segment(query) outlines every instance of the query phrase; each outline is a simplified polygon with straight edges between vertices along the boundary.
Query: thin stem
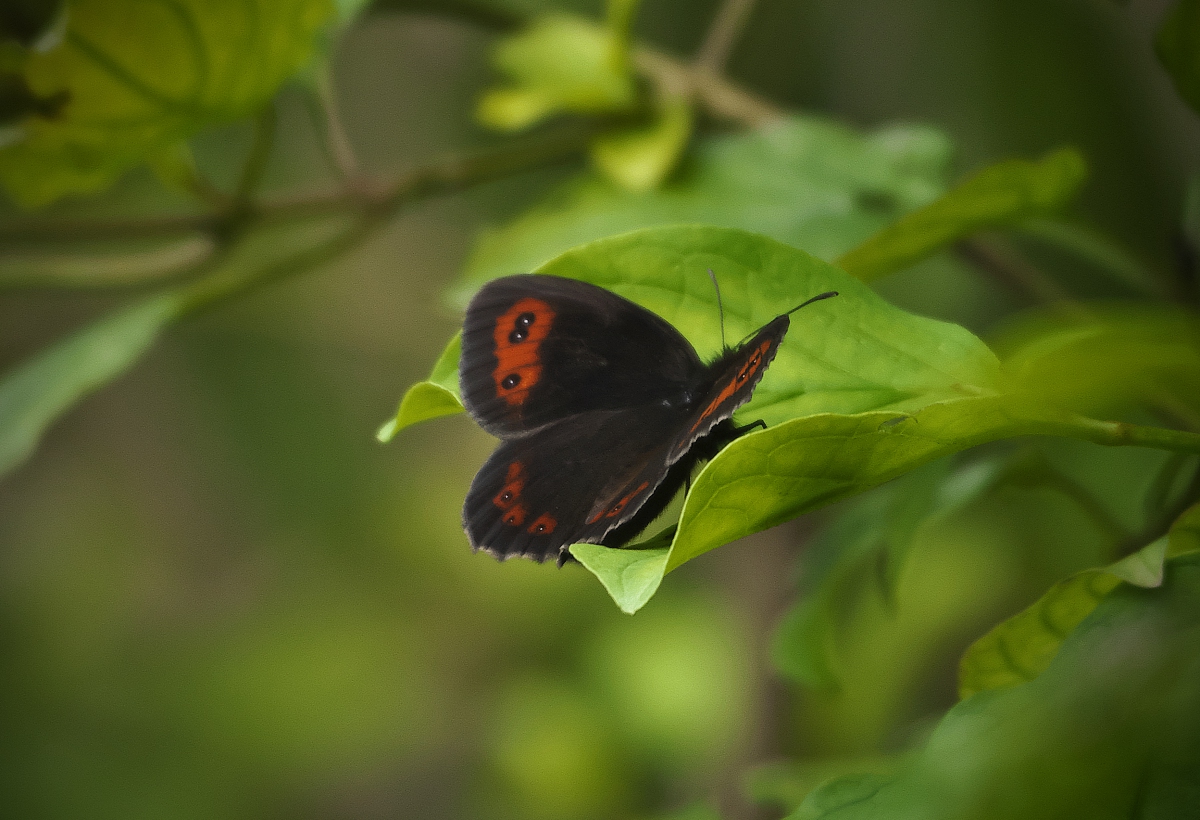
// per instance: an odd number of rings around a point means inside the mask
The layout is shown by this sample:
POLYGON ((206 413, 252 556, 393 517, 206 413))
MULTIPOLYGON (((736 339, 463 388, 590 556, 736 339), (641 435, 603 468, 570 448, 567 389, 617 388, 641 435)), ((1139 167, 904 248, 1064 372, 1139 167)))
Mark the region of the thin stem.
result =
POLYGON ((273 100, 265 106, 255 121, 254 137, 233 196, 235 208, 244 207, 250 200, 262 181, 274 142, 277 124, 277 117, 273 100))
POLYGON ((401 208, 420 200, 456 192, 518 173, 546 166, 580 156, 595 133, 593 128, 572 127, 508 143, 501 148, 468 157, 449 157, 400 177, 388 188, 376 194, 364 194, 363 206, 353 223, 346 229, 325 242, 240 276, 230 276, 219 273, 190 285, 184 312, 190 313, 279 280, 306 272, 357 246, 386 223, 401 208))
POLYGON ((1182 453, 1200 454, 1200 433, 1187 432, 1120 422, 1098 420, 1085 417, 1076 417, 1075 419, 1059 422, 1048 422, 1047 434, 1077 438, 1108 446, 1127 446, 1144 447, 1182 453))
POLYGON ((1129 531, 1088 489, 1072 478, 1056 470, 1054 470, 1041 478, 1041 483, 1050 488, 1057 490, 1072 501, 1090 518, 1115 541, 1122 543, 1132 537, 1129 531))
POLYGON ((1122 556, 1133 552, 1167 534, 1177 519, 1200 499, 1200 469, 1197 469, 1186 488, 1179 495, 1152 517, 1142 530, 1129 536, 1118 544, 1117 554, 1122 556))
POLYGON ((638 71, 652 80, 667 93, 692 98, 714 117, 754 128, 769 124, 786 116, 785 110, 711 72, 700 70, 655 50, 639 47, 633 53, 634 64, 638 71))
POLYGON ((190 236, 151 247, 113 253, 39 253, 0 255, 0 287, 6 290, 27 289, 57 289, 90 290, 138 288, 150 285, 162 286, 165 282, 195 271, 214 255, 219 246, 211 237, 190 236))
POLYGON ((331 65, 327 60, 317 77, 315 99, 319 108, 319 126, 324 135, 326 149, 334 166, 343 178, 349 180, 357 180, 361 173, 354 150, 342 121, 340 105, 333 79, 331 65))
MULTIPOLYGON (((36 244, 41 242, 114 241, 175 237, 193 233, 215 234, 232 226, 243 229, 256 224, 272 224, 369 207, 378 196, 371 191, 389 190, 389 183, 360 176, 335 190, 316 194, 301 194, 242 203, 236 218, 230 216, 227 199, 213 211, 110 219, 45 220, 41 219, 19 220, 0 225, 0 242, 36 244)), ((713 117, 755 128, 783 118, 787 111, 712 72, 700 70, 659 51, 638 46, 632 55, 636 69, 667 92, 692 98, 713 117)), ((375 8, 454 13, 475 23, 498 31, 518 26, 523 19, 511 14, 493 14, 493 10, 472 2, 457 2, 444 9, 442 3, 397 0, 388 2, 376 2, 375 8)), ((270 147, 261 121, 254 145, 237 190, 252 190, 259 183, 270 147)), ((273 111, 268 113, 271 132, 274 128, 273 111)))
POLYGON ((1132 288, 1142 294, 1165 296, 1166 290, 1162 282, 1155 280, 1143 265, 1111 239, 1094 231, 1062 221, 1043 219, 1031 219, 1014 227, 1017 231, 1034 239, 1071 254, 1087 262, 1110 279, 1132 288))
POLYGON ((724 0, 708 30, 704 40, 698 50, 694 62, 696 69, 715 75, 722 74, 733 48, 749 19, 757 0, 724 0))
POLYGON ((960 256, 1009 286, 1031 297, 1036 301, 1049 303, 1066 313, 1081 318, 1090 318, 1090 312, 1076 301, 1072 295, 1033 264, 1015 249, 995 239, 982 236, 974 236, 961 240, 955 247, 960 256))

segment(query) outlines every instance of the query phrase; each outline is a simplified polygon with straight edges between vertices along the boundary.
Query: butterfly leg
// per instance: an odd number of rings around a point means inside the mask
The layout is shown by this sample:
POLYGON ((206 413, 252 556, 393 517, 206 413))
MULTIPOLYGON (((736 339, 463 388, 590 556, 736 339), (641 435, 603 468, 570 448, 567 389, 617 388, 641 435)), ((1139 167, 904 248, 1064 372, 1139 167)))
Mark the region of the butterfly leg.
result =
POLYGON ((767 429, 767 426, 764 420, 760 419, 746 425, 732 428, 734 432, 739 435, 747 433, 756 428, 767 429))

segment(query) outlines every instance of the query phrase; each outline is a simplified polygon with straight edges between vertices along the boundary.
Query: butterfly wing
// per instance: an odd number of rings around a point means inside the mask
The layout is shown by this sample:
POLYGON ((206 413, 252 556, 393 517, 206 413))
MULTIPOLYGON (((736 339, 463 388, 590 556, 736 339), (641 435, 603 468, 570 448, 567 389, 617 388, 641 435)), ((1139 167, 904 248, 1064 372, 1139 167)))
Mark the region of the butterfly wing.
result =
POLYGON ((671 464, 684 457, 697 441, 712 433, 717 425, 731 418, 736 410, 750 400, 755 389, 776 354, 790 324, 788 316, 783 314, 766 325, 748 342, 725 354, 709 366, 709 376, 704 394, 694 405, 691 415, 678 431, 669 449, 667 460, 671 464))
POLYGON ((565 548, 573 543, 602 541, 609 532, 631 519, 649 500, 668 473, 667 455, 673 430, 683 421, 680 412, 657 405, 632 409, 590 412, 548 425, 530 435, 502 442, 476 475, 463 507, 464 528, 473 548, 485 550, 501 559, 520 554, 541 561, 551 557, 563 558, 565 548))
POLYGON ((471 300, 464 322, 460 368, 460 386, 465 407, 484 429, 500 438, 515 438, 573 415, 674 400, 703 377, 704 366, 687 340, 663 318, 605 289, 579 281, 543 275, 518 275, 490 281, 471 300))

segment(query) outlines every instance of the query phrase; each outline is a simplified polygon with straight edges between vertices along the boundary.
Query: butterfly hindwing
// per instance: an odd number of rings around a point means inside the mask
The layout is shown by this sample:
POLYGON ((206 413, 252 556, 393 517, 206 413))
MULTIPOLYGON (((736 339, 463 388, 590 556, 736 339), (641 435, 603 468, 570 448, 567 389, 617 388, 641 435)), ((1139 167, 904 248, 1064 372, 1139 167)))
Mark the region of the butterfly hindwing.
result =
POLYGON ((502 442, 475 477, 464 506, 464 526, 473 548, 486 550, 501 559, 520 554, 540 561, 560 555, 570 543, 602 541, 608 533, 631 519, 647 502, 669 472, 666 457, 671 431, 681 420, 679 413, 660 407, 591 412, 546 426, 530 435, 502 442))
POLYGON ((464 405, 485 430, 503 439, 519 436, 569 416, 590 411, 617 409, 672 399, 703 376, 704 366, 689 343, 677 330, 659 316, 607 290, 579 281, 543 275, 518 275, 495 280, 484 286, 470 302, 464 323, 460 381, 464 405))

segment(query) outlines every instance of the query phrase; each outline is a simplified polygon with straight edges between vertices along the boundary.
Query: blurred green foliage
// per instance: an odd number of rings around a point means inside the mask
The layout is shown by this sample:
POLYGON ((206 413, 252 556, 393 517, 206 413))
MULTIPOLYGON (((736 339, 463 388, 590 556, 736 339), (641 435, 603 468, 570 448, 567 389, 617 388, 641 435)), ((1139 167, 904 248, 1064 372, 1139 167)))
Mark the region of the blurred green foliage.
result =
POLYGON ((716 31, 730 4, 527 0, 267 2, 10 3, 0 15, 0 175, 13 201, 0 207, 0 783, 0 815, 24 817, 601 818, 675 819, 854 816, 980 817, 1183 816, 1200 801, 1196 432, 1200 430, 1195 198, 1195 6, 1078 2, 761 0, 739 30, 716 31), (801 312, 746 415, 772 424, 722 452, 671 509, 645 551, 576 547, 587 568, 496 563, 465 548, 458 508, 491 443, 461 416, 412 427, 382 449, 371 435, 406 384, 417 383, 382 436, 458 409, 454 309, 486 278, 539 267, 596 281, 661 312, 707 356, 721 343, 706 266, 718 271, 732 339, 822 288, 843 296, 801 312), (713 35, 733 37, 729 61, 696 71, 669 56, 708 53, 713 35), (521 126, 522 135, 484 133, 476 111, 491 125, 521 126))

